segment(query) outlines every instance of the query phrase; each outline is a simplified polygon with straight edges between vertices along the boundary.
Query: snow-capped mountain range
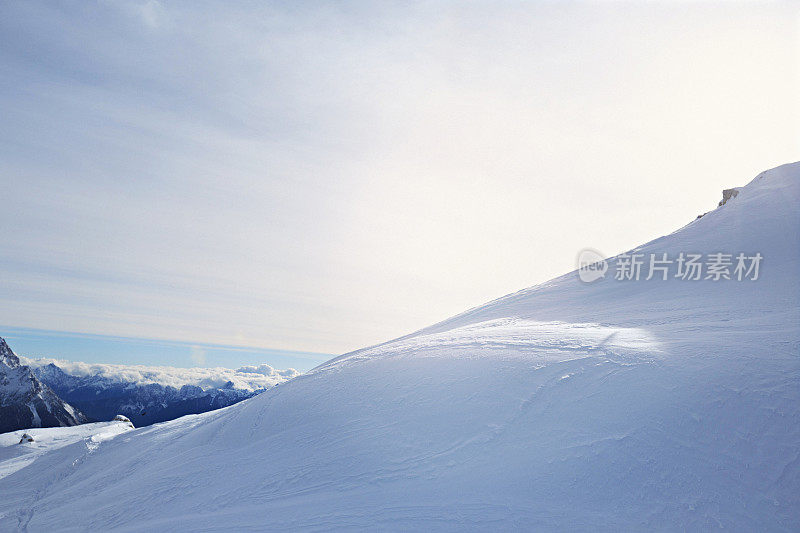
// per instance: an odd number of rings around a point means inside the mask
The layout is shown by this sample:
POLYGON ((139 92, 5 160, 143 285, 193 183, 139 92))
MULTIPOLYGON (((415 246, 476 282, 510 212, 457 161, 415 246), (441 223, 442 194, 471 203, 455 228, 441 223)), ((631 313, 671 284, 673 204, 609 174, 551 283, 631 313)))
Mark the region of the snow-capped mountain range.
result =
POLYGON ((156 367, 137 365, 91 364, 48 358, 28 358, 16 355, 4 340, 0 337, 0 432, 39 427, 69 426, 87 422, 109 421, 117 414, 124 414, 138 427, 174 419, 184 415, 201 413, 235 404, 298 375, 295 369, 277 370, 267 364, 241 367, 237 369, 156 367))
POLYGON ((138 427, 173 419, 189 414, 196 414, 229 406, 250 397, 299 374, 295 369, 277 370, 266 364, 243 367, 235 370, 223 368, 184 368, 129 365, 91 364, 44 358, 22 358, 23 362, 31 367, 35 375, 61 398, 77 408, 93 421, 108 421, 117 414, 125 415, 138 427))
POLYGON ((173 419, 189 414, 196 414, 228 406, 257 394, 261 390, 255 391, 231 388, 209 388, 205 390, 199 386, 183 385, 180 389, 167 385, 156 383, 140 384, 129 382, 119 382, 103 376, 88 376, 80 377, 67 374, 53 363, 36 368, 35 372, 42 382, 47 383, 59 396, 78 408, 92 421, 108 421, 116 414, 124 414, 138 427, 173 419))
POLYGON ((94 446, 82 441, 47 452, 0 480, 0 520, 12 530, 228 531, 415 530, 629 531, 678 530, 790 531, 800 524, 800 244, 800 162, 763 172, 720 206, 675 232, 609 260, 607 276, 585 284, 574 272, 496 300, 402 338, 340 356, 307 373, 231 407, 128 432, 94 446), (762 255, 758 279, 618 279, 612 274, 635 254, 677 257, 682 253, 762 255))
POLYGON ((23 365, 4 339, 0 338, 0 433, 22 428, 65 426, 77 425, 87 420, 84 415, 78 410, 58 397, 50 388, 36 377, 29 366, 23 365))

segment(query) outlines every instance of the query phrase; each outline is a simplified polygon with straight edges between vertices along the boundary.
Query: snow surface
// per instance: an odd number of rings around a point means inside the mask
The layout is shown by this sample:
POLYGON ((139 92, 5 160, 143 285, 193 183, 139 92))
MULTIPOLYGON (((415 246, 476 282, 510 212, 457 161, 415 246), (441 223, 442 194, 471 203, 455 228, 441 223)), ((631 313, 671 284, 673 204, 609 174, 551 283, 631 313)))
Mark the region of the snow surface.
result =
MULTIPOLYGON (((99 444, 134 428, 129 421, 112 421, 107 422, 84 424, 76 426, 48 428, 37 428, 21 430, 0 434, 0 479, 5 477, 35 462, 46 454, 63 447, 79 442, 84 444, 87 451, 95 451, 99 444), (26 434, 34 438, 34 442, 20 443, 21 437, 26 434)), ((0 516, 1 521, 8 516, 0 516)))
POLYGON ((760 279, 754 282, 661 280, 618 282, 609 277, 586 285, 573 273, 497 300, 400 339, 338 357, 312 371, 234 406, 141 429, 104 443, 90 454, 82 443, 63 446, 0 480, 0 511, 5 529, 50 530, 208 531, 319 530, 681 530, 788 531, 800 528, 800 293, 796 276, 800 273, 800 163, 764 172, 727 203, 674 233, 640 247, 639 252, 760 252, 764 257, 760 279))

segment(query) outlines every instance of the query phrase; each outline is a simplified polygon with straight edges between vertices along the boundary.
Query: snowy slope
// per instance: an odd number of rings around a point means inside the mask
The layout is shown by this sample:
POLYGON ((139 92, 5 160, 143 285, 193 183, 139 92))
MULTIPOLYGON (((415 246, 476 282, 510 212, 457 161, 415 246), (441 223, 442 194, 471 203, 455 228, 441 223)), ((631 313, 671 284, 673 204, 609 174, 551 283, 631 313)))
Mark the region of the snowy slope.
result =
POLYGON ((130 422, 113 420, 109 422, 91 423, 68 427, 40 428, 21 430, 0 434, 0 479, 30 465, 50 452, 81 441, 85 446, 87 451, 94 451, 101 443, 110 439, 121 433, 135 429, 130 422), (31 437, 32 441, 20 442, 24 435, 31 437))
POLYGON ((171 530, 439 530, 795 530, 800 522, 800 296, 796 277, 800 270, 800 163, 762 173, 725 204, 674 233, 642 246, 640 252, 760 252, 765 258, 758 281, 616 281, 610 277, 585 285, 574 273, 500 299, 400 339, 341 356, 308 373, 231 407, 138 430, 89 452, 74 444, 47 453, 47 465, 36 463, 0 479, 0 493, 15 495, 0 502, 0 518, 7 529, 25 528, 29 531, 111 529, 136 531, 171 530))

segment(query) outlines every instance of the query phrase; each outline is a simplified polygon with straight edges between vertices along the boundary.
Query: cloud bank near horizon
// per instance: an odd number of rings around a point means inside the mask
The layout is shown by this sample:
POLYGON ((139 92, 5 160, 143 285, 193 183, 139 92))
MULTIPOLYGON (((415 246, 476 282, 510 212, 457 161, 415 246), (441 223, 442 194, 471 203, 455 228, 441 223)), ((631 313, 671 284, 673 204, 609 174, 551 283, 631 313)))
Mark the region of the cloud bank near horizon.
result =
POLYGON ((79 377, 96 376, 118 383, 149 384, 153 383, 179 388, 185 385, 199 386, 204 389, 213 388, 224 388, 230 381, 234 388, 253 391, 272 387, 300 375, 298 371, 292 368, 278 370, 267 364, 245 366, 236 369, 220 368, 181 368, 160 366, 100 364, 49 358, 28 358, 20 356, 21 363, 36 368, 54 364, 68 374, 79 377))

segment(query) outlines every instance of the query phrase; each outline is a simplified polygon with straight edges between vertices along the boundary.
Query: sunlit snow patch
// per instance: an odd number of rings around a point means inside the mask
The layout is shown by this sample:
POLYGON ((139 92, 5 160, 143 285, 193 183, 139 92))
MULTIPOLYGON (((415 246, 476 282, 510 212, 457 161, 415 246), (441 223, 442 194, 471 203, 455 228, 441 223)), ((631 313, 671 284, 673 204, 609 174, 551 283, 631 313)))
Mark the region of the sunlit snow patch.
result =
POLYGON ((93 423, 67 427, 43 428, 35 428, 0 434, 0 479, 13 473, 31 464, 44 454, 83 440, 89 452, 93 451, 103 442, 113 438, 120 434, 135 429, 130 422, 116 421, 93 423), (34 439, 30 442, 20 442, 22 434, 28 434, 34 439))
POLYGON ((641 362, 655 359, 661 351, 660 344, 646 329, 614 327, 591 323, 544 322, 512 318, 492 320, 470 324, 443 332, 415 336, 351 353, 325 365, 321 369, 379 357, 464 357, 525 358, 542 364, 598 356, 621 363, 641 362))

